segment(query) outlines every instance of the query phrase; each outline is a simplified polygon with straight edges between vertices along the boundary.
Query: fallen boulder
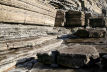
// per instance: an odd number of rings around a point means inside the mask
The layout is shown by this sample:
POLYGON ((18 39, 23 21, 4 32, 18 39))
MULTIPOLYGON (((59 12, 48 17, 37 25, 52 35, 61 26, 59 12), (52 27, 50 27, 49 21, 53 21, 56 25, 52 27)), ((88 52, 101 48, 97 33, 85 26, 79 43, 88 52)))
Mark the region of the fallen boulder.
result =
POLYGON ((76 36, 81 38, 85 38, 89 37, 89 32, 87 30, 83 29, 81 29, 77 30, 74 34, 76 36))
POLYGON ((54 59, 53 60, 52 56, 47 53, 39 53, 37 54, 38 60, 38 62, 40 62, 44 64, 52 64, 54 59))
POLYGON ((95 64, 96 63, 96 59, 100 58, 99 57, 99 54, 95 47, 87 45, 74 45, 74 46, 67 48, 59 49, 58 51, 54 51, 47 53, 39 53, 37 54, 38 60, 40 63, 51 65, 54 64, 63 66, 73 68, 78 68, 82 67, 86 65, 89 65, 91 63, 91 64, 95 64), (92 60, 94 62, 91 62, 92 60))
MULTIPOLYGON (((69 48, 66 48, 58 51, 60 52, 60 53, 57 58, 57 63, 60 65, 67 67, 75 68, 79 68, 89 64, 89 62, 90 64, 92 59, 95 60, 99 58, 99 54, 95 47, 94 47, 87 45, 75 45, 69 48)), ((95 64, 94 62, 93 64, 95 64)))
POLYGON ((104 31, 106 30, 100 29, 78 29, 80 30, 76 30, 78 31, 73 34, 77 36, 77 37, 84 38, 101 38, 105 37, 106 32, 104 31))
POLYGON ((56 64, 57 63, 56 60, 57 62, 56 58, 57 60, 57 55, 60 54, 56 51, 51 51, 53 52, 45 53, 37 53, 38 61, 44 64, 48 64, 46 65, 52 64, 56 64))

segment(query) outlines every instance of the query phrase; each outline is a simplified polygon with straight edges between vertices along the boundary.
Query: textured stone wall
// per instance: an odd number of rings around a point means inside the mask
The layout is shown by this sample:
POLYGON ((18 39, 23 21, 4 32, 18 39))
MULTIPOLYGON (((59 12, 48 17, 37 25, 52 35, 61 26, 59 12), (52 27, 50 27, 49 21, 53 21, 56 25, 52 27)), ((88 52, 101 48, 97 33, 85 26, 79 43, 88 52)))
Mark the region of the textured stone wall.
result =
POLYGON ((32 24, 45 25, 54 26, 55 19, 56 13, 56 9, 55 11, 54 7, 50 6, 51 5, 41 3, 36 0, 0 0, 0 22, 19 23, 32 24))

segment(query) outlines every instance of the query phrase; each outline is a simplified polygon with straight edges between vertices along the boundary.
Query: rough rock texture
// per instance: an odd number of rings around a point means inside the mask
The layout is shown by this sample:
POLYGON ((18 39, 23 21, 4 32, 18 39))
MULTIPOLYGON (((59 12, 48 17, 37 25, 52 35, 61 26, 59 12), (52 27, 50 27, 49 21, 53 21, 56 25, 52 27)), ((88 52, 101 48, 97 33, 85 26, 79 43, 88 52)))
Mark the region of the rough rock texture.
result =
MULTIPOLYGON (((73 45, 75 46, 71 46, 71 48, 68 48, 60 49, 57 51, 53 53, 54 52, 47 54, 49 53, 39 53, 37 54, 38 58, 38 61, 44 64, 57 64, 62 66, 74 68, 78 68, 83 67, 83 66, 88 64, 91 63, 91 60, 97 60, 95 59, 99 58, 99 54, 96 49, 95 47, 82 45, 73 45)), ((94 61, 93 64, 95 63, 94 61)))
POLYGON ((105 27, 106 25, 106 20, 103 18, 90 18, 89 21, 89 26, 94 27, 105 27))
POLYGON ((45 53, 39 53, 37 54, 38 60, 38 61, 44 64, 53 64, 54 63, 54 59, 51 54, 45 53))
POLYGON ((65 11, 61 10, 58 10, 56 14, 55 23, 55 27, 57 27, 64 26, 65 20, 65 11))
POLYGON ((56 11, 55 8, 47 4, 44 4, 36 0, 31 0, 33 1, 29 0, 1 0, 0 3, 0 22, 15 23, 20 23, 29 24, 27 23, 32 24, 43 25, 54 26, 55 19, 56 15, 56 11))
POLYGON ((75 68, 79 68, 83 66, 88 64, 91 60, 90 58, 95 59, 97 59, 99 57, 99 53, 97 51, 95 47, 82 45, 75 45, 70 48, 66 48, 61 50, 59 50, 60 54, 57 59, 59 61, 57 63, 63 66, 65 66, 75 68))
POLYGON ((102 14, 102 9, 106 9, 107 7, 107 0, 38 0, 40 1, 51 4, 52 5, 56 7, 57 8, 68 10, 68 9, 75 10, 81 10, 79 11, 84 10, 87 12, 91 12, 93 14, 97 15, 98 14, 102 14))
POLYGON ((69 10, 70 11, 66 12, 66 21, 65 26, 68 27, 78 27, 86 25, 85 24, 85 16, 84 12, 75 11, 69 10))
POLYGON ((89 37, 89 32, 88 31, 83 29, 78 29, 80 30, 76 30, 78 31, 73 34, 76 35, 78 37, 84 38, 89 37))
POLYGON ((82 29, 76 30, 78 31, 73 34, 76 36, 82 38, 101 38, 105 37, 106 31, 102 29, 98 28, 100 29, 82 29))
POLYGON ((92 14, 90 13, 86 13, 85 16, 85 26, 89 26, 89 20, 91 16, 92 18, 92 14))
MULTIPOLYGON (((20 70, 24 68, 26 68, 25 71, 30 71, 30 69, 32 69, 34 64, 36 63, 36 60, 31 58, 30 57, 36 57, 37 53, 40 52, 40 53, 47 52, 57 49, 62 48, 62 50, 62 51, 65 50, 66 52, 66 49, 63 49, 63 48, 67 47, 65 43, 63 43, 64 45, 62 47, 62 40, 56 38, 58 35, 62 36, 62 38, 60 38, 64 40, 63 36, 68 36, 63 34, 71 34, 71 31, 64 28, 59 28, 48 27, 50 26, 54 26, 56 21, 58 26, 63 26, 64 22, 64 17, 65 15, 63 11, 62 11, 58 13, 56 10, 57 9, 70 10, 68 9, 79 11, 84 11, 87 13, 89 12, 94 15, 100 14, 99 15, 107 16, 106 9, 106 4, 105 0, 60 0, 0 0, 0 72, 15 72, 19 69, 20 70), (13 69, 14 68, 14 71, 8 71, 12 69, 13 69), (15 66, 15 65, 16 63, 16 68, 13 67, 15 66), (23 59, 23 58, 25 58, 24 62, 23 59), (45 4, 43 3, 41 2, 45 2, 45 4), (60 16, 55 16, 58 15, 60 16), (36 26, 39 25, 41 26, 36 26), (103 8, 103 12, 102 10, 103 8), (21 62, 20 60, 21 58, 21 62)), ((69 47, 68 49, 71 48, 72 50, 68 52, 71 52, 72 53, 72 51, 76 53, 71 54, 66 54, 65 52, 64 57, 62 53, 58 55, 60 59, 61 55, 63 59, 62 58, 59 62, 55 53, 51 54, 45 54, 46 56, 44 59, 45 64, 53 64, 50 66, 55 66, 55 64, 59 64, 65 66, 74 68, 78 68, 83 66, 89 63, 95 63, 97 58, 99 57, 98 54, 98 53, 94 47, 90 48, 91 47, 86 45, 87 43, 84 43, 85 46, 86 44, 85 48, 80 46, 76 46, 78 47, 73 46, 74 48, 69 47), (67 58, 71 57, 73 59, 69 61, 69 59, 67 58), (63 62, 62 60, 67 60, 63 62), (62 64, 65 63, 65 65, 62 64), (65 62, 68 61, 67 63, 65 62)), ((102 47, 104 46, 101 45, 107 45, 106 39, 103 39, 103 41, 99 40, 94 40, 94 45, 95 41, 98 42, 98 45, 96 46, 97 50, 100 46, 99 52, 102 51, 106 51, 107 46, 102 47)), ((93 32, 91 36, 95 37, 101 35, 102 37, 102 33, 98 32, 100 33, 94 34, 93 32)), ((17 72, 23 72, 24 70, 20 71, 17 72)), ((88 72, 86 71, 80 71, 83 72, 88 72)), ((40 71, 38 70, 40 69, 36 70, 34 71, 40 71)), ((58 72, 58 70, 54 71, 57 72, 58 72)), ((46 71, 42 70, 45 72, 48 72, 46 71)), ((63 70, 60 72, 64 72, 63 70)), ((87 42, 89 40, 85 41, 87 42)), ((68 71, 72 72, 69 70, 68 70, 68 71)), ((38 68, 33 68, 36 69, 38 68)))

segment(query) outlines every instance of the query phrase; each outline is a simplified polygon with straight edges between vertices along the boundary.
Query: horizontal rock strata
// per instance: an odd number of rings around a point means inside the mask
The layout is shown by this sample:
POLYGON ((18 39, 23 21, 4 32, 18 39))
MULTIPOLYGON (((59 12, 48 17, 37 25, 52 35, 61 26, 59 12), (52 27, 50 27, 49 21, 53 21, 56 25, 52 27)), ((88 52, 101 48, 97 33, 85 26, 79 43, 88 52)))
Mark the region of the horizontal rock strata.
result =
POLYGON ((42 25, 54 26, 55 18, 56 14, 56 10, 52 7, 48 5, 45 5, 37 1, 33 0, 32 1, 30 0, 13 0, 5 1, 7 0, 3 0, 1 1, 0 2, 0 22, 4 22, 15 23, 23 23, 27 24, 28 23, 42 25))
POLYGON ((35 56, 38 52, 42 52, 40 53, 44 52, 56 49, 57 48, 61 45, 62 41, 63 40, 58 40, 54 39, 57 37, 53 36, 45 36, 47 37, 42 37, 38 38, 36 42, 34 43, 37 43, 36 46, 35 46, 32 48, 26 48, 26 47, 16 50, 18 49, 13 50, 3 51, 0 52, 0 71, 2 72, 9 69, 10 68, 16 65, 16 63, 18 63, 20 59, 32 57, 36 57, 35 58, 37 57, 35 56))

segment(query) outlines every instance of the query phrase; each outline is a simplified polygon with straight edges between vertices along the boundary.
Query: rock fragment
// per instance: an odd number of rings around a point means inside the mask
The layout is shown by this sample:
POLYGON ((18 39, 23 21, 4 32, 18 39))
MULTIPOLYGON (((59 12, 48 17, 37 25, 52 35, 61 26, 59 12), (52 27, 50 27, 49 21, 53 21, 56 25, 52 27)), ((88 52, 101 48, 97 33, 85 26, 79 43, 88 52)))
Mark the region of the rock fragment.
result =
POLYGON ((89 32, 87 30, 83 29, 78 29, 80 30, 76 30, 78 31, 74 33, 74 35, 81 38, 85 38, 89 37, 89 32))
POLYGON ((98 59, 99 58, 99 54, 95 47, 87 45, 75 45, 69 48, 66 48, 60 49, 55 53, 50 54, 46 53, 40 53, 36 56, 38 56, 38 60, 40 63, 52 65, 53 64, 55 64, 67 67, 74 68, 78 68, 82 67, 86 65, 89 65, 91 63, 91 64, 95 64, 96 63, 94 60, 98 59), (95 62, 91 62, 91 60, 92 60, 95 62))
POLYGON ((101 38, 105 37, 106 32, 104 31, 106 30, 100 29, 78 29, 80 30, 76 30, 78 31, 73 34, 77 36, 77 37, 84 38, 101 38))
POLYGON ((32 69, 33 65, 37 63, 37 60, 33 57, 29 58, 25 58, 17 61, 19 62, 16 63, 16 68, 24 68, 29 70, 32 69))
POLYGON ((54 62, 54 60, 52 56, 47 53, 39 53, 37 54, 38 60, 38 61, 44 64, 53 64, 54 62))
POLYGON ((80 27, 85 25, 85 13, 81 11, 82 12, 76 11, 68 10, 70 11, 66 12, 66 21, 65 26, 68 27, 80 27))
POLYGON ((99 58, 99 54, 96 49, 95 47, 82 45, 75 45, 70 48, 66 48, 59 51, 60 52, 60 56, 59 54, 57 61, 58 59, 58 64, 64 66, 74 68, 79 68, 89 64, 90 60, 91 61, 90 57, 91 58, 94 60, 98 58, 99 58))
POLYGON ((105 27, 105 22, 104 18, 90 18, 90 20, 88 21, 90 21, 89 25, 92 27, 105 27))

